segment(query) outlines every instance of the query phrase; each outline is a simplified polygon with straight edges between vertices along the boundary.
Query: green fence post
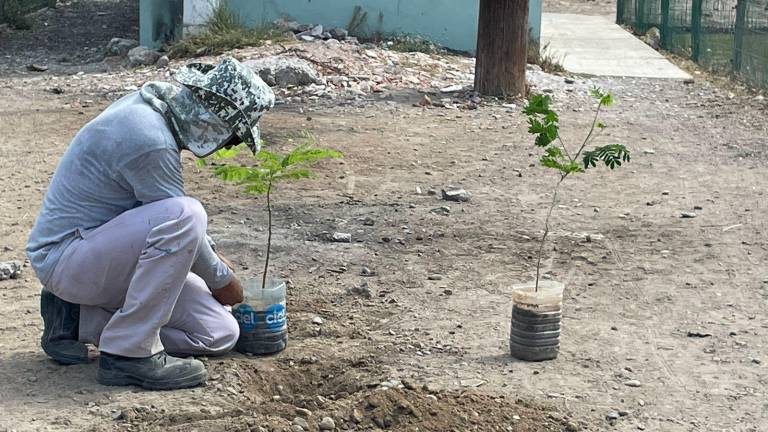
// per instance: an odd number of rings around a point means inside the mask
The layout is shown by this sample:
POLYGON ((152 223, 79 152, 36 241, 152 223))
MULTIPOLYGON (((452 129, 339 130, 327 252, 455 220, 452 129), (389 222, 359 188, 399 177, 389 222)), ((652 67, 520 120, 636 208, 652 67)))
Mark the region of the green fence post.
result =
POLYGON ((742 64, 743 45, 746 26, 746 20, 747 0, 738 0, 736 8, 736 14, 734 38, 733 60, 732 65, 735 72, 740 72, 742 64))
POLYGON ((640 33, 644 33, 648 30, 646 22, 646 0, 636 0, 635 4, 636 8, 635 15, 635 31, 640 33))
POLYGON ((617 0, 616 20, 616 24, 621 25, 625 24, 624 13, 624 1, 626 0, 617 0))
POLYGON ((668 50, 669 48, 670 37, 671 35, 669 22, 670 4, 670 0, 661 0, 661 27, 660 31, 661 41, 660 40, 661 47, 668 50))
POLYGON ((701 44, 701 32, 702 10, 702 6, 703 0, 693 0, 692 5, 691 30, 692 54, 692 60, 698 62, 700 58, 701 44))

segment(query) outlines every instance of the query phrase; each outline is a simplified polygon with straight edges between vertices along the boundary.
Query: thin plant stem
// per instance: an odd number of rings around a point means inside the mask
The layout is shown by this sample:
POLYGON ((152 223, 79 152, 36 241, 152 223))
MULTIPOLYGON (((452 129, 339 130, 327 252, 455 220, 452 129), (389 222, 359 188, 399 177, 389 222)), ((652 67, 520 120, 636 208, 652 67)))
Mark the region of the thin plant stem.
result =
POLYGON ((272 219, 271 202, 270 198, 271 196, 272 180, 270 177, 269 181, 266 194, 267 203, 268 219, 268 233, 267 246, 266 257, 263 275, 262 284, 262 290, 266 289, 266 284, 269 264, 270 258, 271 244, 272 234, 272 219))
POLYGON ((577 160, 584 149, 589 142, 593 134, 596 127, 599 116, 603 105, 602 100, 598 105, 590 130, 588 134, 575 156, 572 160, 577 160))
POLYGON ((545 222, 545 230, 541 240, 539 249, 536 269, 536 273, 535 292, 538 292, 538 289, 540 277, 541 263, 544 245, 547 237, 549 233, 549 225, 551 216, 554 208, 557 202, 557 197, 560 186, 567 176, 567 174, 563 174, 555 187, 552 200, 545 222))

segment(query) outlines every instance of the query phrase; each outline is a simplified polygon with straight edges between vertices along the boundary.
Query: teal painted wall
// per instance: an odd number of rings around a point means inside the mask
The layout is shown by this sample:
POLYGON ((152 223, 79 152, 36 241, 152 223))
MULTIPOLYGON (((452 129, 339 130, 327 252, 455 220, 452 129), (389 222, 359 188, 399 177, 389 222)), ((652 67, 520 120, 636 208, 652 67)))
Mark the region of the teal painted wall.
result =
MULTIPOLYGON (((360 6, 367 14, 367 30, 372 32, 418 34, 448 48, 465 51, 475 51, 479 8, 479 0, 227 0, 231 9, 237 11, 248 25, 266 24, 282 16, 287 16, 301 23, 321 24, 327 27, 346 27, 352 17, 355 6, 360 6)), ((529 25, 533 39, 540 40, 541 26, 542 0, 530 0, 529 25)))
POLYGON ((139 43, 143 46, 154 48, 159 48, 164 44, 175 40, 181 36, 183 11, 183 0, 165 0, 161 1, 153 0, 140 0, 139 7, 139 43))

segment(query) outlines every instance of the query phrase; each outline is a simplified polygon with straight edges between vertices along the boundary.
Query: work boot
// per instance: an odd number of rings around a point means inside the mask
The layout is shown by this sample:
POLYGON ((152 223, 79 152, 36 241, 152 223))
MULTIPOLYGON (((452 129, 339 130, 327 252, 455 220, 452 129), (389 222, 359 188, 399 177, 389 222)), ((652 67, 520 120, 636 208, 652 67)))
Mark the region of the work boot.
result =
POLYGON ((130 358, 101 352, 99 369, 97 378, 98 382, 104 385, 119 386, 136 385, 151 390, 169 390, 193 387, 204 383, 208 376, 204 364, 197 359, 184 359, 173 357, 163 351, 147 358, 130 358))
POLYGON ((48 291, 42 289, 41 296, 41 313, 44 323, 44 330, 41 340, 41 345, 45 353, 60 364, 67 365, 88 363, 88 351, 86 346, 78 340, 80 305, 67 302, 48 291))

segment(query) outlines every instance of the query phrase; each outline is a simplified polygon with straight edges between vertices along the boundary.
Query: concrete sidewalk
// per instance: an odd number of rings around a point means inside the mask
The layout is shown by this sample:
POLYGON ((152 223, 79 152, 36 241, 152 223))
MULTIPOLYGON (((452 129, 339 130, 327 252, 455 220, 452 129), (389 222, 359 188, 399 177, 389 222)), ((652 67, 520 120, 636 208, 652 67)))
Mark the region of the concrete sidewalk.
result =
POLYGON ((619 76, 692 80, 691 76, 673 64, 652 48, 614 23, 610 17, 577 15, 573 14, 544 14, 542 18, 542 47, 549 43, 548 52, 556 58, 568 72, 601 76, 619 76))

